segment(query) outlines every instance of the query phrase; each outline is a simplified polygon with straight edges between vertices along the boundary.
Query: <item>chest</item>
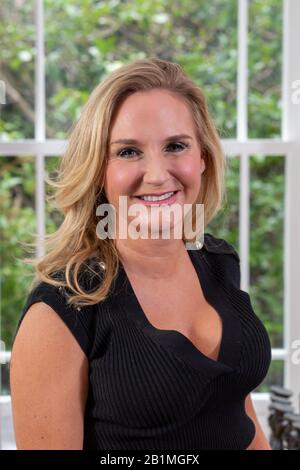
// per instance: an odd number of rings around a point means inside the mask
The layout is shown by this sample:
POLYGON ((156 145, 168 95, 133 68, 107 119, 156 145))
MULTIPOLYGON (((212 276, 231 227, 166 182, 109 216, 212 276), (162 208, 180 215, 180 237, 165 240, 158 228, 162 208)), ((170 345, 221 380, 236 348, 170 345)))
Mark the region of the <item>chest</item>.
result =
POLYGON ((217 401, 226 410, 257 386, 264 378, 271 360, 271 351, 267 333, 262 324, 252 311, 248 295, 242 291, 236 290, 228 295, 208 273, 202 272, 194 277, 186 266, 183 270, 184 276, 165 281, 161 279, 152 281, 137 279, 129 273, 127 278, 122 270, 116 286, 116 294, 99 313, 99 325, 90 365, 91 403, 95 404, 92 413, 101 419, 101 433, 103 423, 122 423, 128 436, 128 425, 138 417, 140 427, 154 429, 174 422, 177 430, 179 422, 186 421, 189 415, 193 420, 196 412, 200 417, 202 409, 205 415, 215 409, 217 401), (221 357, 219 351, 221 336, 222 340, 221 357), (201 287, 211 304, 206 301, 201 287), (223 321, 223 331, 219 313, 223 321))
POLYGON ((192 273, 185 276, 165 281, 152 281, 142 282, 137 279, 129 279, 134 290, 135 294, 144 314, 149 322, 157 329, 164 330, 176 330, 182 334, 201 352, 212 359, 217 360, 220 348, 222 336, 222 321, 218 312, 209 304, 205 298, 197 276, 192 273))

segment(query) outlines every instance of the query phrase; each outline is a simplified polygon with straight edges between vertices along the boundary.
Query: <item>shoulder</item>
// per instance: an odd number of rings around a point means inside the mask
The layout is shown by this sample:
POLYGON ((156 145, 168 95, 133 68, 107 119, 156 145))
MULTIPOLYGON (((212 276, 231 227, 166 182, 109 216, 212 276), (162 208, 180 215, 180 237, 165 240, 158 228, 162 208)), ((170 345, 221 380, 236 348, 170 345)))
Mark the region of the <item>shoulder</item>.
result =
POLYGON ((211 234, 206 232, 204 235, 203 245, 202 249, 210 253, 219 254, 224 254, 233 255, 236 259, 237 261, 241 261, 238 253, 235 247, 223 238, 218 238, 211 234))
POLYGON ((202 253, 214 274, 216 278, 220 278, 223 283, 227 283, 239 289, 241 285, 240 258, 236 248, 226 240, 222 238, 218 238, 209 233, 205 233, 201 250, 202 253))
POLYGON ((36 298, 34 302, 30 302, 26 307, 18 326, 18 333, 15 338, 13 344, 15 350, 15 344, 22 345, 27 348, 28 352, 48 355, 55 351, 61 358, 65 353, 73 351, 78 355, 80 350, 82 355, 82 348, 78 348, 70 332, 70 328, 66 328, 66 323, 63 319, 61 314, 58 314, 58 310, 51 302, 47 302, 45 298, 38 299, 36 298))
POLYGON ((72 334, 87 357, 88 357, 91 347, 91 331, 93 331, 93 324, 94 318, 92 310, 94 306, 88 306, 76 307, 68 303, 68 294, 67 289, 61 286, 56 286, 40 280, 36 285, 32 287, 24 301, 23 308, 17 324, 14 339, 15 340, 16 336, 25 317, 30 310, 31 321, 37 323, 41 326, 45 321, 49 321, 54 324, 55 320, 54 316, 59 317, 65 324, 72 334), (33 306, 38 303, 40 305, 33 306), (34 306, 34 309, 30 308, 34 306))

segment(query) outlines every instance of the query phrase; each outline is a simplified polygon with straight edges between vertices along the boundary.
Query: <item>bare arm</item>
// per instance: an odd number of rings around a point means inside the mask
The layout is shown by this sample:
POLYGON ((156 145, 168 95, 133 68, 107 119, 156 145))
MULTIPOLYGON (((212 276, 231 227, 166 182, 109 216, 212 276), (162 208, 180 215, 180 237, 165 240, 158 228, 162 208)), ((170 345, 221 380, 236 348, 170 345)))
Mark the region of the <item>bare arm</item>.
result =
POLYGON ((253 404, 252 399, 250 393, 246 398, 245 403, 245 407, 247 415, 252 419, 255 425, 256 431, 254 438, 247 450, 272 450, 268 440, 265 435, 258 420, 253 404))
POLYGON ((10 368, 10 381, 14 427, 17 449, 45 450, 60 449, 82 449, 83 443, 83 435, 84 413, 88 389, 88 360, 70 331, 61 319, 51 307, 41 301, 32 305, 28 310, 19 328, 13 347, 10 368))

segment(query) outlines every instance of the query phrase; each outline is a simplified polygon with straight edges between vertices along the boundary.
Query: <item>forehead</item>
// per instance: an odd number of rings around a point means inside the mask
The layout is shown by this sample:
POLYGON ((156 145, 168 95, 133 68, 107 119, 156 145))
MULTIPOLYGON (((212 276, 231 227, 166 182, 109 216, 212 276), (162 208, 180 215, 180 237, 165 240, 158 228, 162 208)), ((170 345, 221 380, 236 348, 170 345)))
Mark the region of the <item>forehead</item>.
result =
POLYGON ((136 92, 126 98, 119 107, 114 118, 111 128, 111 135, 113 139, 117 138, 136 137, 135 133, 142 134, 146 137, 153 136, 153 132, 160 135, 167 135, 193 132, 194 124, 191 111, 184 99, 166 90, 156 90, 136 92))

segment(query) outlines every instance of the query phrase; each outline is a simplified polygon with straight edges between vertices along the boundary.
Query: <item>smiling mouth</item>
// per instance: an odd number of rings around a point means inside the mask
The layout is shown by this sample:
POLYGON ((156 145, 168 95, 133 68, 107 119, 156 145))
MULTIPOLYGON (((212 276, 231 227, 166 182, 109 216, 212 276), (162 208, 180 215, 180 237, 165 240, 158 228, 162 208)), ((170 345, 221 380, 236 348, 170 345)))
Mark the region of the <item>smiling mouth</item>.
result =
POLYGON ((165 204, 170 204, 176 201, 176 194, 180 191, 178 190, 175 191, 172 191, 163 193, 159 195, 148 195, 134 196, 134 198, 138 199, 144 203, 146 205, 156 205, 164 203, 165 204))
POLYGON ((154 194, 135 196, 133 196, 144 201, 160 201, 165 200, 170 198, 178 192, 178 190, 174 191, 171 191, 162 193, 156 195, 154 194))

